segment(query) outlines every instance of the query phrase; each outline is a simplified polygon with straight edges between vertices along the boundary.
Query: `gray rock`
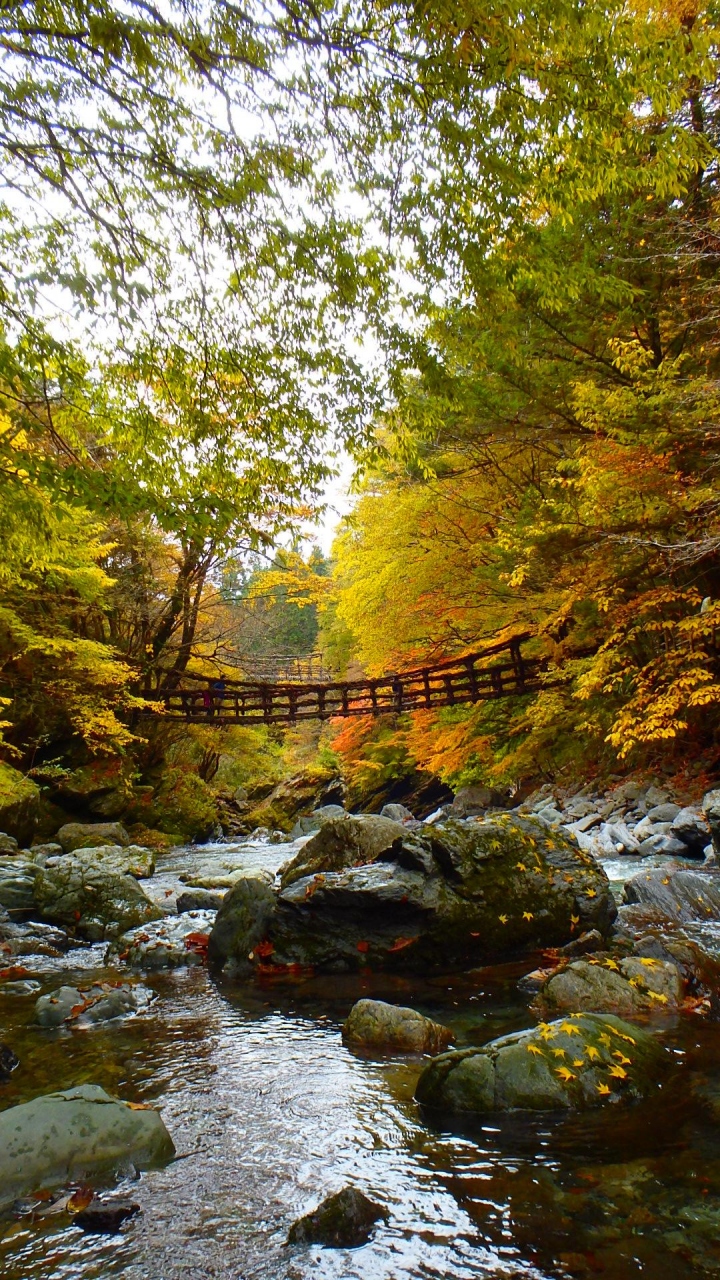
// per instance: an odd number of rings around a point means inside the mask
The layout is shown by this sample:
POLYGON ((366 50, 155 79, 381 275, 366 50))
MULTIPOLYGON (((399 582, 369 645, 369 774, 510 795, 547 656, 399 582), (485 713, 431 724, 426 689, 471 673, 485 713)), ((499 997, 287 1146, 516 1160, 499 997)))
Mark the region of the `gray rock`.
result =
POLYGON ((58 957, 69 949, 70 940, 66 931, 36 921, 12 922, 7 923, 0 921, 0 937, 5 955, 14 957, 30 955, 39 955, 58 957))
POLYGON ((173 1142, 158 1112, 151 1108, 138 1109, 110 1096, 99 1086, 84 1085, 44 1096, 0 1112, 0 1202, 6 1203, 29 1191, 66 1184, 72 1180, 86 1180, 114 1170, 120 1163, 130 1160, 140 1170, 166 1164, 175 1154, 173 1142))
POLYGON ((709 792, 703 797, 702 810, 710 830, 712 843, 716 853, 720 853, 720 790, 714 790, 709 792))
POLYGON ((286 888, 296 881, 319 872, 339 871, 347 867, 371 862, 400 842, 406 833, 401 824, 376 815, 345 816, 327 821, 297 855, 280 870, 282 887, 286 888))
POLYGON ((404 805, 397 803, 390 803, 383 806, 379 816, 399 823, 403 823, 409 821, 414 821, 414 815, 404 805))
POLYGON ((80 935, 91 941, 109 939, 163 917, 161 909, 145 895, 144 891, 133 877, 73 856, 58 859, 56 864, 37 869, 34 890, 36 908, 45 920, 75 928, 80 935))
POLYGON ((0 907, 4 909, 14 918, 32 913, 34 906, 34 890, 38 869, 34 862, 27 858, 12 854, 11 856, 0 856, 0 907))
POLYGON ((673 823, 656 823, 647 815, 634 827, 634 835, 636 840, 640 843, 649 837, 667 834, 671 829, 673 823))
POLYGON ((312 1243, 341 1248, 352 1248, 364 1244, 369 1238, 375 1223, 388 1217, 387 1211, 380 1205, 375 1203, 355 1188, 348 1186, 339 1192, 326 1198, 316 1210, 299 1219, 291 1226, 288 1236, 288 1244, 312 1243))
POLYGON ((564 817, 561 811, 553 806, 548 805, 537 811, 538 818, 550 825, 556 825, 560 824, 564 821, 564 817))
POLYGON ((132 842, 125 828, 118 822, 88 824, 80 823, 67 823, 57 833, 57 839, 66 853, 71 853, 77 849, 103 846, 107 845, 126 846, 132 842))
POLYGON ((659 855, 675 858, 688 856, 688 847, 682 842, 669 835, 656 834, 648 837, 642 841, 637 851, 640 857, 659 855))
POLYGON ((54 857, 62 855, 64 851, 60 844, 52 842, 33 844, 28 852, 28 856, 38 865, 43 866, 48 857, 54 857))
POLYGON ((82 863, 90 867, 102 868, 120 875, 130 875, 137 879, 149 878, 155 873, 155 855, 153 851, 145 847, 134 845, 123 846, 115 845, 81 847, 71 854, 62 853, 44 858, 42 865, 46 867, 61 865, 63 861, 72 859, 77 863, 82 863))
POLYGON ((602 822, 600 815, 596 812, 591 812, 586 815, 573 822, 570 824, 572 832, 587 833, 602 822))
POLYGON ((4 833, 0 832, 0 855, 5 856, 11 856, 17 853, 19 848, 18 842, 15 838, 4 833))
POLYGON ((303 836, 320 830, 323 825, 329 821, 347 816, 347 812, 342 805, 330 804, 319 808, 307 815, 301 815, 293 827, 289 836, 284 838, 293 841, 303 836))
POLYGON ((680 810, 673 821, 669 834, 686 846, 687 855, 699 858, 704 857, 704 851, 708 843, 709 831, 708 825, 701 810, 691 807, 687 807, 680 810))
POLYGON ((494 804, 497 798, 497 794, 485 786, 477 785, 471 785, 459 789, 450 806, 450 813, 452 817, 462 817, 482 814, 486 809, 494 804))
POLYGON ((178 895, 176 908, 179 915, 187 912, 200 911, 217 912, 220 908, 224 899, 224 894, 215 891, 203 889, 193 889, 178 895))
POLYGON ((623 853, 634 854, 638 852, 641 844, 634 834, 625 823, 619 822, 612 825, 608 828, 608 834, 618 853, 623 853))
POLYGON ((41 983, 35 980, 26 979, 3 982, 1 988, 3 996, 9 996, 24 997, 34 995, 41 989, 41 983))
POLYGON ((142 1211, 139 1204, 124 1200, 100 1200, 94 1198, 88 1206, 73 1217, 73 1225, 88 1233, 116 1234, 125 1222, 142 1211))
POLYGON ((677 966, 671 962, 648 958, 627 957, 617 961, 609 957, 604 961, 575 961, 560 972, 551 977, 540 993, 540 999, 543 1009, 551 1014, 567 1011, 581 1010, 616 1013, 625 1017, 660 1009, 676 1009, 682 1000, 683 988, 677 966))
POLYGON ((216 919, 215 911, 193 910, 177 916, 170 916, 151 924, 129 931, 111 945, 106 955, 106 963, 125 962, 129 967, 149 971, 198 965, 205 963, 210 932, 216 919))
POLYGON ((617 912, 604 871, 570 839, 535 819, 502 815, 496 818, 469 822, 450 821, 442 828, 422 826, 411 831, 377 818, 391 830, 376 828, 370 841, 361 819, 344 819, 328 824, 306 846, 313 872, 299 877, 299 859, 290 875, 284 874, 280 892, 255 884, 235 901, 238 886, 226 897, 211 935, 210 956, 215 965, 231 960, 241 965, 310 966, 336 972, 353 971, 367 966, 422 971, 477 963, 522 950, 561 945, 578 933, 594 927, 606 933, 617 912))
POLYGON ((655 807, 665 803, 670 800, 670 793, 666 790, 657 787, 653 785, 646 790, 644 798, 648 811, 655 807))
POLYGON ((630 1101, 653 1092, 664 1075, 668 1059, 660 1045, 645 1032, 609 1014, 577 1013, 567 1018, 502 1037, 481 1048, 457 1050, 435 1057, 424 1069, 418 1081, 415 1097, 422 1106, 437 1112, 485 1114, 516 1109, 547 1111, 593 1108, 604 1104, 630 1101))
POLYGON ((655 823, 663 823, 667 822, 672 823, 680 812, 680 806, 671 802, 665 802, 665 803, 649 808, 647 814, 647 819, 655 823))
POLYGON ((654 909, 665 918, 681 924, 695 921, 720 920, 720 876, 717 872, 674 868, 670 866, 640 873, 624 885, 623 902, 632 905, 645 905, 654 909))
POLYGON ((370 999, 361 999, 353 1007, 343 1027, 342 1036, 346 1044, 362 1048, 417 1053, 436 1053, 445 1048, 454 1040, 454 1035, 449 1029, 435 1022, 412 1009, 370 999))

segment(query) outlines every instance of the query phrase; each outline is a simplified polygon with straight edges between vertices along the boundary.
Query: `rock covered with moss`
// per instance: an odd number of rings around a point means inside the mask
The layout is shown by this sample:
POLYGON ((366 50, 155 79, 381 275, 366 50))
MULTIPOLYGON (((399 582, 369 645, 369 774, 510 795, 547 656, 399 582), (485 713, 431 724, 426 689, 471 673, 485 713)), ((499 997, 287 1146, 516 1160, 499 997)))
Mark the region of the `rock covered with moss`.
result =
POLYGON ((683 998, 683 982, 677 965, 668 960, 661 960, 650 957, 629 956, 617 959, 609 956, 601 959, 577 960, 549 978, 541 990, 538 1002, 547 1013, 581 1009, 598 1012, 609 1011, 628 1017, 653 1011, 677 1009, 683 998))
POLYGON ((387 820, 367 843, 369 827, 365 819, 345 818, 326 824, 306 846, 293 868, 287 869, 279 892, 267 892, 250 903, 240 890, 229 893, 220 909, 211 942, 210 957, 220 965, 230 960, 236 969, 257 966, 309 966, 339 972, 370 967, 413 970, 466 966, 523 951, 564 944, 587 929, 609 930, 616 911, 605 872, 573 842, 538 821, 502 815, 482 821, 452 822, 440 829, 426 825, 410 831, 387 820))
POLYGON ((54 859, 52 864, 38 869, 34 885, 35 905, 42 918, 52 923, 74 927, 79 934, 91 941, 116 938, 128 930, 161 918, 164 914, 156 904, 149 899, 135 878, 100 862, 96 863, 83 857, 70 855, 54 859))
POLYGON ((609 1103, 627 1102, 649 1095, 661 1084, 669 1063, 665 1051, 650 1034, 610 1014, 576 1013, 549 1023, 543 1022, 532 1029, 504 1036, 484 1046, 450 1052, 433 1059, 422 1072, 415 1093, 416 1100, 428 1109, 445 1112, 482 1114, 519 1109, 542 1111, 592 1108, 609 1103))
POLYGON ((355 1048, 374 1050, 434 1054, 447 1047, 454 1039, 453 1033, 446 1027, 410 1008, 390 1004, 380 1000, 360 999, 353 1007, 343 1027, 342 1034, 344 1043, 355 1048))

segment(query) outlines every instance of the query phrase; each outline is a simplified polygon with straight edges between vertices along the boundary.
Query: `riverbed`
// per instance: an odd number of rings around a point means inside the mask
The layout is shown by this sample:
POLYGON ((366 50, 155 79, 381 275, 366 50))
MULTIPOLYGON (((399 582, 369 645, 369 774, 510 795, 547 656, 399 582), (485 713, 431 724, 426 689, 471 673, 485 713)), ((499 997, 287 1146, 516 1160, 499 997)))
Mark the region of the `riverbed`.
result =
MULTIPOLYGON (((104 946, 77 948, 60 960, 33 955, 20 961, 43 986, 32 996, 0 994, 0 1037, 14 1049, 22 1064, 0 1091, 0 1109, 61 1087, 91 1082, 128 1101, 158 1105, 179 1155, 169 1167, 141 1175, 126 1169, 113 1193, 133 1198, 143 1211, 116 1236, 85 1235, 66 1215, 0 1220, 0 1274, 4 1280, 89 1280, 117 1276, 132 1280, 436 1280, 496 1277, 604 1276, 608 1280, 687 1280, 720 1275, 720 1025, 694 1015, 663 1019, 657 1029, 677 1059, 678 1070, 662 1096, 629 1109, 614 1108, 574 1118, 511 1116, 501 1122, 445 1130, 422 1118, 412 1098, 422 1059, 361 1057, 343 1046, 339 1028, 355 1000, 367 994, 412 1006, 453 1028, 459 1044, 478 1044, 537 1021, 516 982, 534 960, 424 979, 381 976, 268 978, 248 984, 213 979, 202 966, 141 976, 155 998, 139 1015, 86 1030, 42 1031, 31 1023, 36 996, 64 984, 129 978, 126 970, 103 967, 104 946), (365 1246, 351 1251, 285 1245, 291 1221, 349 1182, 386 1206, 389 1216, 365 1246)), ((278 868, 297 847, 249 842, 177 849, 160 857, 157 875, 145 885, 159 901, 171 904, 182 875, 225 861, 227 868, 278 868)), ((625 871, 608 866, 618 888, 625 871)))

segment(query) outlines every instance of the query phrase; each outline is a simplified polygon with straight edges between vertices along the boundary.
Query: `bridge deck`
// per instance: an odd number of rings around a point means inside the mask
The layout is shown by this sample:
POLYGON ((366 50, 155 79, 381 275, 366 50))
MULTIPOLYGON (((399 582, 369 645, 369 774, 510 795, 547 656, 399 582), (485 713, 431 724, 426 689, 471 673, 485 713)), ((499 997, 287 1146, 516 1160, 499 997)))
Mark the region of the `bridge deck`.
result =
POLYGON ((302 720, 386 714, 464 704, 538 690, 541 660, 524 658, 520 647, 530 636, 526 633, 472 654, 400 673, 389 673, 381 677, 318 683, 270 683, 258 681, 213 681, 205 677, 187 676, 182 686, 155 695, 163 704, 163 710, 144 713, 166 718, 214 724, 254 723, 294 723, 302 720))

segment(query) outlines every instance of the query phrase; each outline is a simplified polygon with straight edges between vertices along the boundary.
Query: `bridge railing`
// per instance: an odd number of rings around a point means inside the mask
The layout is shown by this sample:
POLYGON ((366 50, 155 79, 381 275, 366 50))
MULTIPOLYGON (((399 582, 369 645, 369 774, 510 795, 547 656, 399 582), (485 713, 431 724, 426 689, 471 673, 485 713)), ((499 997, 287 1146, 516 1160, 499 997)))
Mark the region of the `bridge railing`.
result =
POLYGON ((184 685, 160 695, 165 709, 154 714, 167 718, 180 718, 195 722, 236 723, 240 722, 291 723, 309 719, 377 715, 466 704, 539 689, 541 660, 524 657, 521 645, 530 637, 528 632, 471 654, 399 673, 388 673, 380 677, 316 683, 245 681, 210 681, 201 677, 186 677, 184 685))

